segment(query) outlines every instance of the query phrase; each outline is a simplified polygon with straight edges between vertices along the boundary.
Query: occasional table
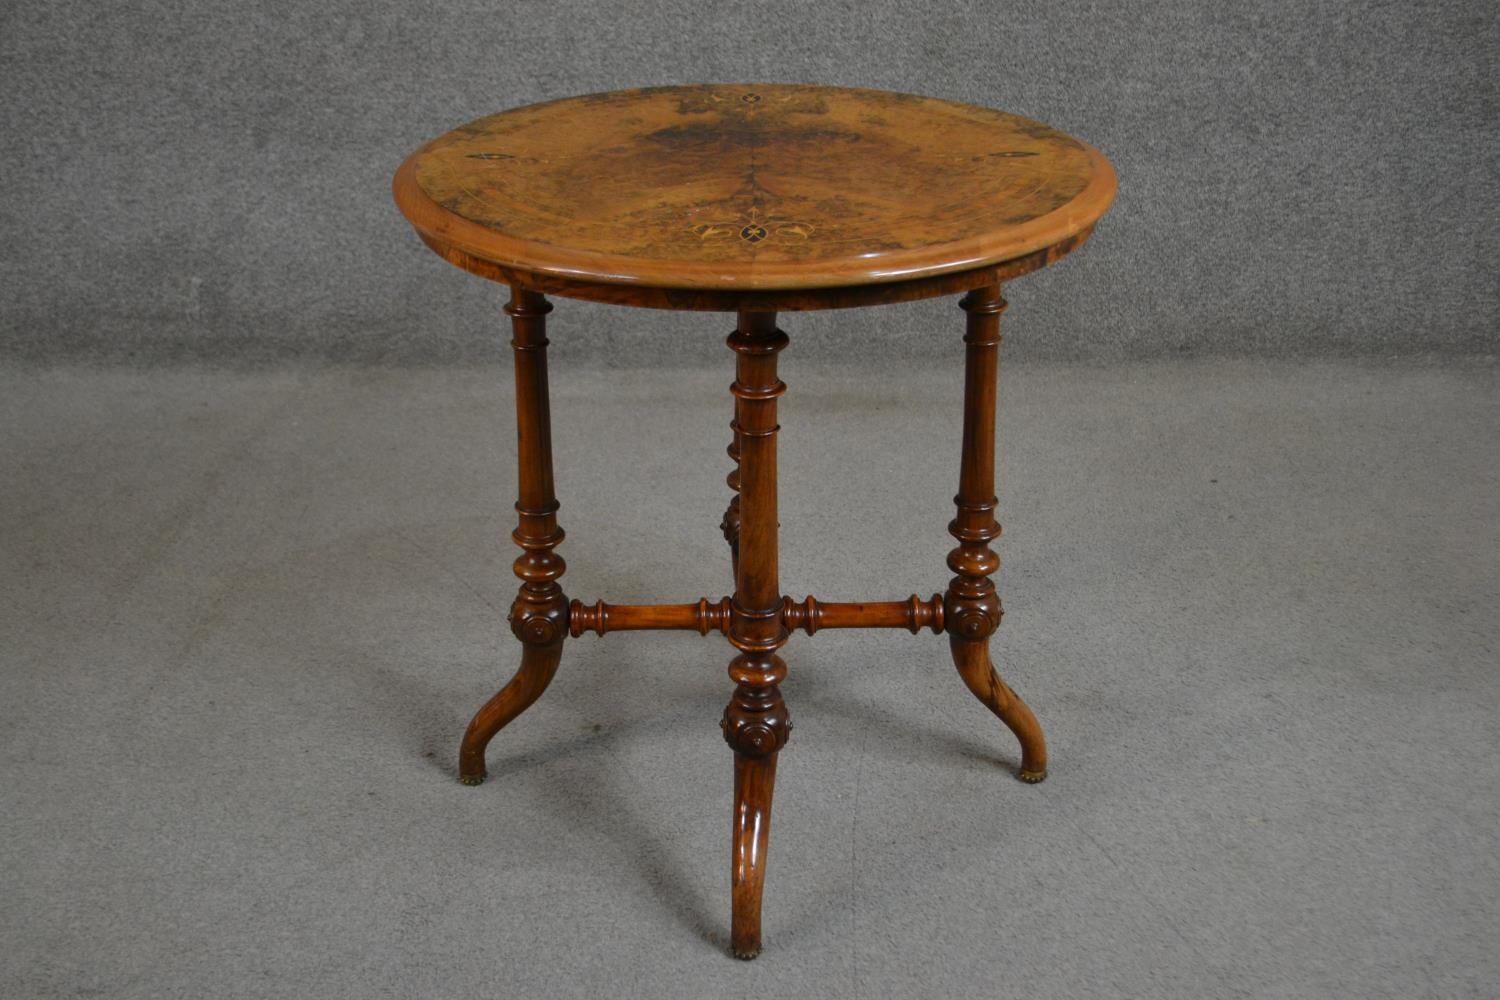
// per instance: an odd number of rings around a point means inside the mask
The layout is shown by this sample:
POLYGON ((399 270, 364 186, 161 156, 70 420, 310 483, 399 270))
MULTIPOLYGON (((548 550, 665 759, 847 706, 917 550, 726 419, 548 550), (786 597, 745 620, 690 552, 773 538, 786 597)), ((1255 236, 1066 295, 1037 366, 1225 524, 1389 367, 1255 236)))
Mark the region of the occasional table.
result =
POLYGON ((734 688, 720 725, 734 759, 731 951, 751 959, 761 948, 761 904, 776 761, 792 727, 779 687, 788 669, 778 652, 795 630, 897 628, 946 634, 962 682, 1019 738, 1021 780, 1042 781, 1047 765, 1043 734, 1031 710, 994 672, 988 646, 1003 611, 990 577, 997 570, 994 471, 994 435, 1001 283, 1045 266, 1081 245, 1113 199, 1116 177, 1094 148, 1034 121, 986 108, 893 92, 803 85, 667 86, 596 94, 513 109, 461 126, 424 145, 403 162, 394 178, 395 202, 426 243, 453 265, 509 286, 518 429, 517 575, 522 582, 508 621, 522 648, 518 672, 473 718, 459 748, 460 781, 482 783, 488 741, 543 694, 571 637, 639 629, 720 631, 735 650, 728 669, 734 688), (961 293, 966 347, 960 470, 947 589, 924 599, 845 603, 784 597, 778 576, 777 448, 778 353, 789 342, 776 313, 892 303, 961 293), (551 446, 545 327, 550 295, 648 308, 732 312, 738 319, 726 342, 735 355, 729 504, 721 526, 732 554, 734 594, 666 605, 590 603, 565 597, 551 446))

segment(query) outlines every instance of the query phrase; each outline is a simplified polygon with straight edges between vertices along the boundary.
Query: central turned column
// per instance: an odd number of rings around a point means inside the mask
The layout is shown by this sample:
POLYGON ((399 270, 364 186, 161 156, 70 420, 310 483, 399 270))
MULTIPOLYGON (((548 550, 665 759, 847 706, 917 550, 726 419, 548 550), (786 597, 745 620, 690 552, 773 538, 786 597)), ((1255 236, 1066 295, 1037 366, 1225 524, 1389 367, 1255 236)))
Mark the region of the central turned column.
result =
POLYGON ((761 904, 777 755, 792 728, 778 685, 786 676, 786 667, 777 652, 789 637, 781 615, 782 598, 778 574, 778 528, 776 466, 777 400, 787 388, 777 377, 777 354, 789 341, 775 326, 775 312, 742 312, 727 344, 737 354, 736 379, 730 389, 735 398, 735 434, 738 453, 739 517, 734 595, 730 603, 729 641, 738 651, 728 668, 736 687, 721 724, 726 741, 734 751, 734 807, 732 819, 732 951, 738 958, 753 958, 761 949, 761 904))

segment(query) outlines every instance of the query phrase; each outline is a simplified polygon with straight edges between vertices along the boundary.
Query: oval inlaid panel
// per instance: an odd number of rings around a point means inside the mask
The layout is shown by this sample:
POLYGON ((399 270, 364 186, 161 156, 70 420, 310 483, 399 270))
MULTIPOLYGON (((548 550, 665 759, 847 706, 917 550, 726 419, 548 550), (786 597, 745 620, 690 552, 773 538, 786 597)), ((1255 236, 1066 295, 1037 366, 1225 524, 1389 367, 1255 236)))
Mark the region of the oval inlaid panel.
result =
POLYGON ((457 128, 421 148, 403 164, 394 184, 400 209, 429 240, 508 268, 583 281, 674 288, 742 290, 803 289, 910 280, 999 263, 1055 245, 1088 229, 1107 208, 1115 189, 1114 173, 1098 151, 1043 124, 991 109, 893 92, 792 85, 704 85, 609 92, 517 108, 457 128))

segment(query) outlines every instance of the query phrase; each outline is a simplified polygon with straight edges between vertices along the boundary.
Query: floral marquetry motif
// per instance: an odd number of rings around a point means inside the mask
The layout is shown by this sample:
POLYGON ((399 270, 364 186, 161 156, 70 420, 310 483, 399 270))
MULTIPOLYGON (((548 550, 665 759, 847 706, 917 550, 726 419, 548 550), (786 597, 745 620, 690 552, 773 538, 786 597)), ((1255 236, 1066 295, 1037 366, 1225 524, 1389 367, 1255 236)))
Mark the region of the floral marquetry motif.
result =
POLYGON ((1000 263, 1053 246, 1085 232, 1113 196, 1114 175, 1097 150, 1040 123, 992 109, 884 91, 792 85, 705 85, 610 92, 518 108, 467 124, 429 143, 407 160, 396 180, 396 197, 409 218, 431 239, 472 257, 569 280, 701 289, 783 289, 907 280, 1000 263))

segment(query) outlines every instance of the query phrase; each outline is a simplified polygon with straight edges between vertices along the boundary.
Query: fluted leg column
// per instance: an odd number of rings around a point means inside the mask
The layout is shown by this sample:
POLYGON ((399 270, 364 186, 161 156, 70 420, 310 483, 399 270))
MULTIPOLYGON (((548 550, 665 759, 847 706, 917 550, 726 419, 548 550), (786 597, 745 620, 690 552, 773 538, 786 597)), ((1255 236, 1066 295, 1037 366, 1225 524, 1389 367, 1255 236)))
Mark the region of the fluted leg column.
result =
POLYGON ((484 755, 489 739, 534 702, 548 686, 557 668, 568 629, 568 601, 558 583, 566 564, 553 550, 565 537, 555 518, 559 505, 554 494, 544 316, 553 308, 541 294, 515 287, 505 310, 512 319, 518 438, 519 498, 516 507, 519 523, 512 537, 524 551, 512 567, 522 583, 509 615, 510 626, 522 645, 521 664, 514 678, 475 715, 463 738, 460 751, 460 781, 475 786, 486 777, 484 755))
POLYGON ((739 524, 734 593, 730 608, 729 641, 738 651, 728 669, 736 688, 721 723, 725 739, 734 751, 734 802, 732 820, 732 952, 739 958, 753 958, 761 949, 761 905, 777 756, 792 727, 778 687, 787 671, 777 652, 789 635, 782 621, 779 579, 776 468, 776 399, 786 391, 776 374, 776 354, 787 344, 787 336, 776 329, 774 312, 743 312, 727 343, 736 352, 735 431, 738 454, 739 524))
POLYGON ((967 315, 962 462, 956 516, 948 529, 960 544, 948 554, 947 565, 955 574, 944 597, 944 613, 952 654, 960 675, 973 694, 1014 732, 1022 747, 1019 776, 1024 782, 1039 782, 1046 776, 1047 758, 1042 730, 1030 709, 1012 692, 992 667, 988 643, 1004 612, 990 577, 1001 563, 989 544, 1002 533, 994 515, 996 503, 994 476, 996 385, 998 369, 999 317, 1006 304, 997 285, 972 290, 960 302, 967 315))

